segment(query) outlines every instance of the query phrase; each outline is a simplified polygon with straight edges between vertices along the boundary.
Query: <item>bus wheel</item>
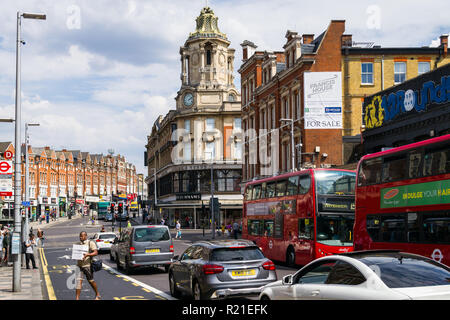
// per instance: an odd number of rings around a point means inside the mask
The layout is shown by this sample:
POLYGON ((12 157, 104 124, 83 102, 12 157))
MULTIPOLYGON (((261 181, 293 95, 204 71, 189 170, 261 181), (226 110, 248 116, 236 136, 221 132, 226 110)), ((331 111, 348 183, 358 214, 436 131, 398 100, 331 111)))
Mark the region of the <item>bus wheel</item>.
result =
POLYGON ((295 265, 295 252, 293 248, 291 247, 289 247, 286 254, 286 262, 287 266, 292 267, 296 266, 295 265))

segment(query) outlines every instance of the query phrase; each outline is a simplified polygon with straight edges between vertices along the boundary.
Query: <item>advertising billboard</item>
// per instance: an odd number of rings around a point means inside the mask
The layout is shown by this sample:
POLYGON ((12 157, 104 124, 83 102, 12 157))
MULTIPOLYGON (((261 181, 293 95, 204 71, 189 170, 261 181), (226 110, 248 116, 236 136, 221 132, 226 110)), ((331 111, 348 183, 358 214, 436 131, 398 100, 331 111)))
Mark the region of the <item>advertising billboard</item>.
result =
POLYGON ((342 129, 342 91, 341 72, 304 72, 304 117, 305 129, 342 129))

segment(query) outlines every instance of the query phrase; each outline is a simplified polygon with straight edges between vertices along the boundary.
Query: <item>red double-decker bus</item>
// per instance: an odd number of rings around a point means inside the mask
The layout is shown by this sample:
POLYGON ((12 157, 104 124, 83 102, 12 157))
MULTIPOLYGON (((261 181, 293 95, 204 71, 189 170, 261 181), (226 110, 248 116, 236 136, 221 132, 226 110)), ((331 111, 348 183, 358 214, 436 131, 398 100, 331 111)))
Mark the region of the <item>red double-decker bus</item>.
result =
POLYGON ((354 250, 370 249, 397 249, 430 257, 438 261, 450 266, 450 134, 424 141, 365 156, 359 161, 356 194, 356 208, 354 250))
POLYGON ((250 182, 246 184, 244 202, 242 232, 243 238, 254 241, 269 259, 285 262, 291 266, 295 264, 304 265, 317 258, 327 255, 351 251, 353 246, 353 232, 355 201, 355 193, 356 172, 347 170, 327 169, 308 169, 250 182))

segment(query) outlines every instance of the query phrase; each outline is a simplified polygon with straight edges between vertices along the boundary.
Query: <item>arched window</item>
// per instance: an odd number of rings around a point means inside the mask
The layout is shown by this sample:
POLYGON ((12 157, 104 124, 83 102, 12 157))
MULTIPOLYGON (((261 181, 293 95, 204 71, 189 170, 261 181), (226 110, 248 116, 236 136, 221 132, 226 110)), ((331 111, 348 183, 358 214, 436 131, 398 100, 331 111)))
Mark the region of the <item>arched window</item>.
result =
POLYGON ((211 50, 207 50, 206 53, 206 65, 211 65, 211 50))

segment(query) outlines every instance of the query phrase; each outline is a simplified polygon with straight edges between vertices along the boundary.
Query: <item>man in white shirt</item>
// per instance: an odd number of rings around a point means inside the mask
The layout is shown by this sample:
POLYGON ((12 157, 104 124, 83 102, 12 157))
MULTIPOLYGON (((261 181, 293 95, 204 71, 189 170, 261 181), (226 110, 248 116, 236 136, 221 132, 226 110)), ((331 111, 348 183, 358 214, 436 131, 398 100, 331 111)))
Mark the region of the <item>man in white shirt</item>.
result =
POLYGON ((34 238, 34 234, 30 234, 29 238, 26 242, 26 268, 30 270, 29 263, 31 259, 33 269, 38 269, 36 266, 34 255, 34 250, 33 250, 36 245, 36 242, 34 238))

